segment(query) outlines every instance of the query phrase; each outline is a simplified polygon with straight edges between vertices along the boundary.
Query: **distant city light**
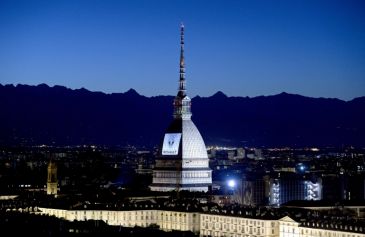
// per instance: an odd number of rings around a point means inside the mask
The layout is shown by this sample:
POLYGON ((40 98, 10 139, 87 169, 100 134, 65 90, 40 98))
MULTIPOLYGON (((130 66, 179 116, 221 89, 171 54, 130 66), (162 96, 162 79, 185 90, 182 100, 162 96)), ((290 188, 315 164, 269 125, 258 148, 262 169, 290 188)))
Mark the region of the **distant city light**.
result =
POLYGON ((229 180, 228 182, 228 186, 231 188, 233 188, 237 185, 236 184, 235 180, 229 180))
POLYGON ((297 165, 297 169, 299 169, 299 171, 304 172, 306 170, 306 166, 302 163, 298 163, 297 165))

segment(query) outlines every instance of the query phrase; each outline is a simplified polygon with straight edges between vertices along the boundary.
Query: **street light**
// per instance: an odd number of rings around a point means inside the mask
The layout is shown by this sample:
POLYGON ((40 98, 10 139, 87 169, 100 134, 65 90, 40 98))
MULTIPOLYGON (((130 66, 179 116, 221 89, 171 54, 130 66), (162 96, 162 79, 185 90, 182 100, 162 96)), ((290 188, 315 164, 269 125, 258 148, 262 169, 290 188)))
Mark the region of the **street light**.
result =
POLYGON ((236 184, 235 180, 228 180, 228 183, 227 183, 229 187, 233 189, 236 185, 236 184))

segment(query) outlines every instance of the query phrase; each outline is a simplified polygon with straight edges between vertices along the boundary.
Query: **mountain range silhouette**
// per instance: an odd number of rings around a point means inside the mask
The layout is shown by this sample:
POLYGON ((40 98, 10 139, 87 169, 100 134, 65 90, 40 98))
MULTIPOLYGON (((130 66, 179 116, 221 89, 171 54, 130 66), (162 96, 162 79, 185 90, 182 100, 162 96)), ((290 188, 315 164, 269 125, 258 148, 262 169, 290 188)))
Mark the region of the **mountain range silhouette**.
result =
MULTIPOLYGON (((37 86, 21 85, 0 85, 0 145, 36 145, 40 144, 57 145, 118 145, 122 146, 129 145, 150 147, 160 144, 165 130, 172 119, 173 107, 173 96, 164 96, 146 97, 131 89, 124 93, 112 93, 92 92, 83 88, 74 90, 61 86, 48 87, 45 83, 37 86)), ((318 98, 312 98, 283 92, 279 95, 251 97, 229 97, 220 91, 209 97, 203 97, 197 96, 192 99, 192 119, 200 131, 207 145, 254 146, 276 147, 289 146, 293 147, 324 146, 365 146, 365 97, 356 98, 350 101, 343 101, 338 99, 318 98)))

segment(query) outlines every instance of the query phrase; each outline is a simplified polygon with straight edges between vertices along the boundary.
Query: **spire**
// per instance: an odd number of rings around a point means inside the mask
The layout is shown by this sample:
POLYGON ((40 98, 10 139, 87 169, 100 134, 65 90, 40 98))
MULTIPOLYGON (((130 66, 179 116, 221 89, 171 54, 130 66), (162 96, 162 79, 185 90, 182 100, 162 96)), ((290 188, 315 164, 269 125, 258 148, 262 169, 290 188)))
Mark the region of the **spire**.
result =
POLYGON ((184 27, 183 23, 181 23, 180 30, 181 37, 180 46, 180 74, 179 87, 179 91, 178 95, 183 98, 186 94, 185 81, 185 69, 184 50, 184 27))
POLYGON ((186 90, 185 73, 185 69, 184 48, 184 27, 183 23, 181 23, 180 30, 180 71, 179 86, 178 93, 174 100, 174 118, 190 119, 191 117, 191 102, 190 98, 186 95, 186 90))

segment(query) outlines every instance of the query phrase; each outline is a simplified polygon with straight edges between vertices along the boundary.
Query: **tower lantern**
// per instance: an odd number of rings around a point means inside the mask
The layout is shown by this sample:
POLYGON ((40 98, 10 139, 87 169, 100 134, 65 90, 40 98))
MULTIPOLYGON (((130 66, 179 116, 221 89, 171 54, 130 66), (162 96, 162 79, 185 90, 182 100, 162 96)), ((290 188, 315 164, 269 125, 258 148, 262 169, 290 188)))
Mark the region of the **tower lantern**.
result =
POLYGON ((56 163, 52 160, 51 160, 48 165, 47 172, 47 195, 52 195, 57 196, 58 186, 57 172, 57 168, 56 163))

